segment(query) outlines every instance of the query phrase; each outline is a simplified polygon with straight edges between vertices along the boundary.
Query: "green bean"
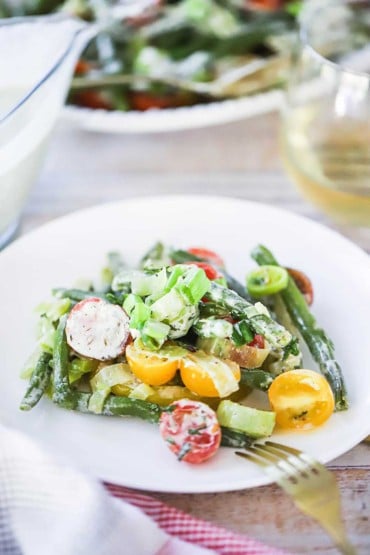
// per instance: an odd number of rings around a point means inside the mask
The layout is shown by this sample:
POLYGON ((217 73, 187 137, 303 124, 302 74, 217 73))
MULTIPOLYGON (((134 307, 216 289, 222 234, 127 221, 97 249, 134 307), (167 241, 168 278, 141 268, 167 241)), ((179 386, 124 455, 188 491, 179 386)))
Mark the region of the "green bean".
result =
POLYGON ((221 433, 222 431, 221 440, 221 446, 235 448, 246 448, 251 446, 255 440, 249 436, 242 432, 225 427, 221 427, 221 433))
MULTIPOLYGON (((340 366, 335 358, 334 345, 323 329, 319 328, 315 318, 310 311, 304 298, 291 277, 289 277, 288 286, 279 294, 286 308, 293 323, 302 336, 310 351, 315 361, 318 363, 320 370, 329 383, 334 395, 336 410, 344 410, 348 408, 348 402, 346 389, 342 372, 340 366)), ((265 247, 260 245, 252 253, 252 257, 260 265, 278 265, 277 261, 269 250, 265 247)))
POLYGON ((241 376, 240 383, 249 387, 263 391, 267 391, 273 380, 273 376, 268 372, 261 369, 247 369, 241 368, 241 376))
POLYGON ((162 411, 159 405, 147 401, 126 397, 121 397, 113 395, 110 395, 104 403, 102 414, 110 416, 133 416, 154 423, 158 422, 162 411))
MULTIPOLYGON (((133 416, 149 422, 156 423, 158 422, 162 411, 161 407, 154 403, 133 398, 117 396, 110 394, 105 401, 103 407, 101 414, 107 416, 133 416)), ((70 389, 69 402, 68 408, 64 402, 53 398, 53 402, 62 407, 79 412, 95 414, 89 410, 89 402, 92 394, 70 389)))
POLYGON ((291 334, 282 326, 276 322, 268 315, 260 312, 253 304, 240 297, 236 292, 221 286, 214 282, 211 282, 210 290, 205 294, 205 298, 213 303, 221 309, 227 309, 231 316, 239 320, 246 320, 248 324, 255 333, 263 335, 272 347, 281 348, 285 347, 291 340, 291 334))
POLYGON ((63 315, 60 319, 56 332, 53 355, 53 393, 52 398, 55 403, 68 409, 73 409, 75 405, 75 392, 70 387, 68 374, 69 372, 69 350, 66 338, 65 330, 67 319, 67 315, 63 315))
POLYGON ((30 378, 29 385, 23 398, 20 405, 20 410, 31 410, 39 401, 48 387, 52 370, 49 364, 52 357, 51 353, 42 352, 39 358, 30 378))

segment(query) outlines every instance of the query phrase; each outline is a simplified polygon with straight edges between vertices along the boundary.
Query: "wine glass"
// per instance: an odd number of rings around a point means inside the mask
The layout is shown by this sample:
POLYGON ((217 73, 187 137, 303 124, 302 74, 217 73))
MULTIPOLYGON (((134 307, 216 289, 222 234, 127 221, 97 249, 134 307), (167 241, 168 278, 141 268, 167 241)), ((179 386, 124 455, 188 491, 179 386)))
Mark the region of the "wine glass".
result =
POLYGON ((287 84, 282 116, 281 148, 283 160, 288 173, 305 197, 337 222, 365 228, 370 238, 370 2, 357 0, 322 1, 309 3, 302 13, 298 43, 293 55, 291 73, 287 84))

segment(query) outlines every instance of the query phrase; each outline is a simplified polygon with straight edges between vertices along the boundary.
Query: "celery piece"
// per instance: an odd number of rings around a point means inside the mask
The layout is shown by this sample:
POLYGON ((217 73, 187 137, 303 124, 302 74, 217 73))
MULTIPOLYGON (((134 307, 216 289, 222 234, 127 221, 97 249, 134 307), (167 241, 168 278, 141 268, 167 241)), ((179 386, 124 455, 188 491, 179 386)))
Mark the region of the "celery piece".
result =
POLYGON ((271 411, 264 411, 241 405, 237 403, 227 400, 222 400, 217 409, 217 417, 220 425, 229 428, 246 433, 249 437, 258 438, 267 437, 272 434, 275 424, 275 413, 271 411))
POLYGON ((144 400, 148 399, 151 395, 155 394, 155 390, 150 386, 146 384, 142 383, 141 383, 134 388, 129 395, 130 398, 132 398, 144 400))
POLYGON ((42 303, 36 307, 36 312, 42 316, 44 316, 52 322, 58 321, 62 315, 68 312, 71 306, 71 300, 68 298, 62 298, 60 299, 54 299, 49 302, 42 303))
POLYGON ((131 287, 132 293, 142 296, 146 296, 156 294, 162 292, 165 288, 167 281, 167 276, 166 269, 162 268, 159 272, 153 274, 149 274, 144 272, 136 272, 133 276, 131 282, 131 287))
POLYGON ((210 282, 205 273, 203 269, 198 268, 194 266, 191 266, 188 272, 183 275, 177 282, 176 289, 181 292, 192 305, 197 305, 202 298, 209 290, 210 282))
POLYGON ((107 398, 110 394, 111 388, 107 387, 107 388, 98 390, 92 393, 89 400, 88 405, 88 410, 96 414, 101 414, 103 410, 104 404, 107 398))
POLYGON ((93 391, 96 391, 100 389, 112 388, 113 386, 121 384, 127 384, 135 382, 135 378, 130 369, 129 365, 124 363, 118 363, 106 366, 105 366, 89 381, 93 391))
POLYGON ((155 339, 164 341, 168 334, 170 330, 170 326, 161 322, 159 322, 150 319, 146 321, 142 329, 143 334, 149 335, 151 337, 155 339))
POLYGON ((156 301, 151 305, 151 312, 153 318, 159 321, 163 321, 165 320, 170 322, 176 319, 180 313, 186 306, 185 301, 176 289, 172 289, 156 301))
POLYGON ((171 290, 177 283, 179 279, 183 276, 186 271, 187 267, 184 265, 176 265, 171 268, 170 269, 170 274, 167 282, 165 288, 165 292, 167 292, 171 290))
POLYGON ((140 333, 141 338, 144 345, 151 350, 158 350, 163 344, 168 337, 170 331, 170 327, 166 324, 159 322, 150 319, 146 321, 143 327, 141 328, 140 333))
POLYGON ((90 381, 90 384, 93 392, 89 400, 88 410, 97 414, 101 414, 105 402, 111 391, 112 387, 122 384, 131 384, 136 382, 136 380, 129 368, 128 364, 120 363, 115 364, 103 367, 90 381))
POLYGON ((52 321, 45 316, 41 316, 38 323, 37 335, 38 339, 38 344, 42 351, 45 351, 49 353, 53 353, 56 331, 52 321))
POLYGON ((84 359, 76 358, 71 361, 69 368, 69 380, 70 384, 74 383, 81 378, 84 374, 92 372, 96 370, 98 366, 98 361, 89 359, 84 359))
POLYGON ((139 295, 129 294, 126 298, 123 304, 124 309, 130 317, 130 328, 137 329, 141 329, 150 316, 150 309, 143 301, 139 295))
POLYGON ((137 304, 143 302, 140 296, 132 294, 128 294, 125 299, 123 304, 123 308, 130 317, 132 314, 137 304))

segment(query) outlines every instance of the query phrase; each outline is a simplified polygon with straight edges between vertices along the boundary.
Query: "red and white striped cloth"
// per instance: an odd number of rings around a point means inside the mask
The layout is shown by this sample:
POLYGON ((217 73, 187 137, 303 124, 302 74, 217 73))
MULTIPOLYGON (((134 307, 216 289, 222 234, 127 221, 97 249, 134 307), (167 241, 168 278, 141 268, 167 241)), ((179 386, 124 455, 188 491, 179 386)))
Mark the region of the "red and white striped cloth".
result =
POLYGON ((270 547, 244 535, 237 534, 192 516, 151 497, 130 489, 110 484, 104 484, 113 496, 137 507, 158 524, 161 529, 171 536, 201 547, 213 550, 220 555, 288 555, 286 551, 282 551, 276 548, 270 547))
POLYGON ((121 487, 107 484, 105 488, 99 481, 53 458, 31 439, 16 431, 0 425, 0 555, 96 555, 284 555, 281 551, 266 546, 245 536, 239 535, 195 518, 146 495, 121 487))

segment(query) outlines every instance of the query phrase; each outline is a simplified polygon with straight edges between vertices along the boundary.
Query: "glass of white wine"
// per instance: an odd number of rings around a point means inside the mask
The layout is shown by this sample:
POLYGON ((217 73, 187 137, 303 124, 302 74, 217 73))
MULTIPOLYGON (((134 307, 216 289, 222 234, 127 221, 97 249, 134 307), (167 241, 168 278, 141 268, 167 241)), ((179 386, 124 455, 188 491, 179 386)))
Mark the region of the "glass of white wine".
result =
POLYGON ((281 140, 283 160, 288 173, 306 198, 337 222, 365 228, 370 234, 370 1, 356 0, 310 1, 302 14, 299 38, 299 44, 293 54, 292 67, 286 90, 285 101, 282 113, 282 131, 281 140))

